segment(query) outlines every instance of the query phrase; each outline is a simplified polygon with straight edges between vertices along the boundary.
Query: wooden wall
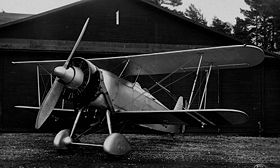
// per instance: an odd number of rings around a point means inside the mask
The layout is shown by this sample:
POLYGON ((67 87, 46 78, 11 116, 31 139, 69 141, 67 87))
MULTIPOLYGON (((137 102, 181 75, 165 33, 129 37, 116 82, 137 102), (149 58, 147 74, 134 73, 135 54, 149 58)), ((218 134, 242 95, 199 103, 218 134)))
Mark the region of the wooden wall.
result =
MULTIPOLYGON (((0 26, 0 39, 2 39, 1 48, 16 48, 24 44, 17 44, 17 46, 11 42, 4 40, 9 39, 17 40, 24 39, 28 41, 16 41, 20 43, 28 43, 30 48, 36 50, 44 50, 44 43, 47 40, 64 41, 59 44, 63 47, 63 42, 71 41, 75 41, 87 17, 92 18, 89 24, 83 40, 91 42, 108 42, 123 43, 132 45, 147 44, 161 44, 178 45, 180 44, 192 46, 213 46, 220 45, 239 44, 239 42, 203 27, 192 22, 173 15, 163 10, 157 8, 140 0, 89 0, 87 1, 82 1, 64 8, 32 17, 21 22, 0 26), (119 11, 119 25, 116 24, 116 12, 119 11), (29 43, 28 39, 32 39, 33 43, 29 43), (6 41, 10 45, 3 45, 6 41), (40 41, 34 41, 35 40, 42 40, 40 41)), ((55 50, 59 50, 60 46, 56 46, 55 50)), ((128 45, 121 47, 130 47, 128 45)))

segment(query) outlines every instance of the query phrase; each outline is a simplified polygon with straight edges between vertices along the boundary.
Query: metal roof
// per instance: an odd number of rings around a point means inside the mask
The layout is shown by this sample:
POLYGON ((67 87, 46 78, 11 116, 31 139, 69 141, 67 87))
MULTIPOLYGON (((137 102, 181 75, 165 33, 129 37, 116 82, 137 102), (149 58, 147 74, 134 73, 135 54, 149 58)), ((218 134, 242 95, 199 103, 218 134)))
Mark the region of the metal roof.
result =
POLYGON ((0 13, 0 25, 11 22, 25 18, 32 16, 31 14, 27 14, 13 13, 9 13, 4 12, 0 13))

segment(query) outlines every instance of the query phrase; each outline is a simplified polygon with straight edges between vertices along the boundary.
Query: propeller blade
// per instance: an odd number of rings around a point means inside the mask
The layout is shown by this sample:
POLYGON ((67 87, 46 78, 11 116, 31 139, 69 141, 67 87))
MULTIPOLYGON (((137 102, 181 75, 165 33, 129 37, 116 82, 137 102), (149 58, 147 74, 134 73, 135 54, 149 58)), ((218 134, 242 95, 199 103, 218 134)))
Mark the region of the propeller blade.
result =
MULTIPOLYGON (((37 129, 39 129, 47 119, 48 118, 55 107, 61 94, 63 90, 64 86, 63 84, 59 82, 59 78, 57 76, 52 86, 44 100, 41 106, 37 116, 35 127, 37 129)), ((68 65, 71 59, 81 40, 86 29, 88 22, 89 22, 89 18, 88 17, 77 40, 69 56, 63 66, 65 69, 68 68, 68 65)))
POLYGON ((89 18, 87 18, 87 19, 78 38, 70 54, 68 58, 63 66, 65 67, 63 68, 67 68, 70 61, 72 57, 80 42, 87 27, 89 20, 89 18))
POLYGON ((59 79, 60 78, 56 78, 52 86, 44 100, 41 106, 37 116, 35 127, 37 129, 39 129, 47 119, 50 115, 54 108, 62 92, 64 85, 58 81, 59 79))

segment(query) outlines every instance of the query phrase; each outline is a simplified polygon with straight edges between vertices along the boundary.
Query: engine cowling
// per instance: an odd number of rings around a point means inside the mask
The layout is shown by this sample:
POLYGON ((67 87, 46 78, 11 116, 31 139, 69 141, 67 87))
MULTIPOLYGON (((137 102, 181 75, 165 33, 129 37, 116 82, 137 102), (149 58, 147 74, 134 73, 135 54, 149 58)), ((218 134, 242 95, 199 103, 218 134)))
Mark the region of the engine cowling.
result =
POLYGON ((73 102, 75 107, 80 108, 89 105, 90 102, 94 100, 99 96, 101 91, 100 82, 100 70, 93 64, 87 60, 83 58, 74 58, 71 60, 67 69, 60 67, 55 68, 54 73, 55 75, 59 77, 62 83, 66 86, 64 90, 62 95, 64 99, 68 100, 73 102))

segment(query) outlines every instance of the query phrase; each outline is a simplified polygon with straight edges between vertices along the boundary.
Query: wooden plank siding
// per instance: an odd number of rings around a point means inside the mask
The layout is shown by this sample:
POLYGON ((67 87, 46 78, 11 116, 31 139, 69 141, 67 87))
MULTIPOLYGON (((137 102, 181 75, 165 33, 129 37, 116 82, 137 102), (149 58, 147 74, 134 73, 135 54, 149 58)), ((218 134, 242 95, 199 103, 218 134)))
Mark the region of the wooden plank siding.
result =
MULTIPOLYGON (((122 56, 122 53, 131 54, 136 53, 141 54, 139 53, 144 53, 159 52, 175 50, 181 50, 208 47, 210 46, 202 45, 172 44, 166 44, 144 43, 131 43, 109 42, 82 41, 76 51, 90 54, 101 53, 115 53, 122 56)), ((0 49, 11 50, 15 49, 18 50, 24 50, 43 51, 50 52, 48 51, 61 52, 70 52, 74 45, 75 41, 53 40, 47 40, 25 39, 8 39, 0 38, 0 49)))
POLYGON ((83 24, 87 17, 91 18, 89 25, 83 39, 85 41, 133 43, 173 44, 196 45, 202 45, 206 46, 238 44, 241 43, 222 35, 209 30, 190 21, 185 20, 152 6, 139 0, 116 0, 112 1, 108 0, 86 0, 73 5, 49 12, 33 16, 22 21, 18 21, 13 24, 0 26, 0 38, 17 39, 35 39, 52 40, 75 41, 81 29, 83 24), (116 26, 116 11, 119 11, 120 24, 116 26))

